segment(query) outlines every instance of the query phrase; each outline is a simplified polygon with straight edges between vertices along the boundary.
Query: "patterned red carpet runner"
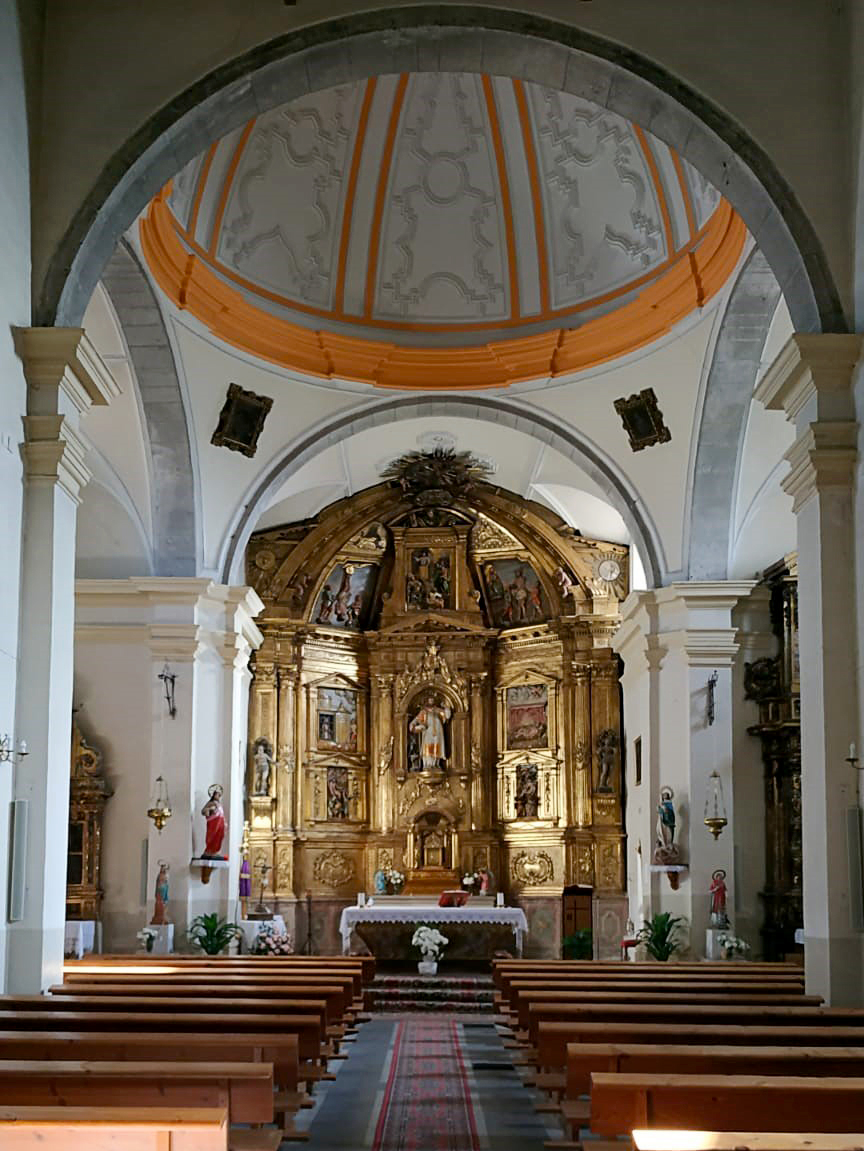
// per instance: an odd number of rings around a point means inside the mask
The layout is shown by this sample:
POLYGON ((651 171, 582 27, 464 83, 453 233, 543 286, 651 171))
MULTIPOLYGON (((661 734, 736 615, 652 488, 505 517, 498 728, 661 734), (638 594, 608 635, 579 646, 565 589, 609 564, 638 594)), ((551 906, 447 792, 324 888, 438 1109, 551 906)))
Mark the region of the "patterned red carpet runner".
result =
POLYGON ((411 1019, 397 1024, 390 1067, 371 1151, 479 1151, 480 1145, 467 1072, 456 1023, 451 1020, 411 1019))

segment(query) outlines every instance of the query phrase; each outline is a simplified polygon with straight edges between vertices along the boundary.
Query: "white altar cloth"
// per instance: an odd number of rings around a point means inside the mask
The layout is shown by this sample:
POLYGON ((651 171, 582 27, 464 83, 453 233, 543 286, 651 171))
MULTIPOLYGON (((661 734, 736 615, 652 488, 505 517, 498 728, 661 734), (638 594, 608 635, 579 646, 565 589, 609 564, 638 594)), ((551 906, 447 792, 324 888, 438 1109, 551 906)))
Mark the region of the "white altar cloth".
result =
POLYGON ((523 937, 528 931, 527 920, 523 909, 510 907, 471 906, 470 903, 462 907, 440 907, 436 905, 422 905, 346 907, 340 917, 340 933, 342 937, 343 954, 350 954, 350 936, 357 923, 414 923, 445 924, 449 923, 468 924, 473 923, 507 925, 514 933, 517 954, 521 956, 523 937))

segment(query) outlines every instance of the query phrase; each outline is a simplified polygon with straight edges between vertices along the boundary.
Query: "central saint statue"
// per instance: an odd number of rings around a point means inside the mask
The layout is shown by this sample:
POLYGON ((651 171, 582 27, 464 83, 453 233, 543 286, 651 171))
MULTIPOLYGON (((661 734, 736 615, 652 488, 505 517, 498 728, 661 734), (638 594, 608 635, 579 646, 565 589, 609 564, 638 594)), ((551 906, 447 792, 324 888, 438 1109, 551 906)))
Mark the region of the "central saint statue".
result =
MULTIPOLYGON (((423 705, 411 721, 409 730, 418 737, 419 747, 419 769, 425 771, 435 771, 444 770, 446 761, 445 724, 450 720, 452 712, 449 707, 430 702, 423 705)), ((412 764, 410 769, 417 770, 412 764)))

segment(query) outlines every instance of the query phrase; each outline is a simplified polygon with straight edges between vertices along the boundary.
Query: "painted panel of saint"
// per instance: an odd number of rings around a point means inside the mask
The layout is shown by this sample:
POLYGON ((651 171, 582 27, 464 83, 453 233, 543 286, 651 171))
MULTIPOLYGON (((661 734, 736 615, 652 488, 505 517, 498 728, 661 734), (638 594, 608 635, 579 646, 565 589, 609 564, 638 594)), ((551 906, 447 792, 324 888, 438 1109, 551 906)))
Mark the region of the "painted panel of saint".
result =
POLYGON ((449 727, 452 711, 447 702, 438 692, 429 691, 421 694, 415 702, 408 724, 408 742, 407 767, 409 771, 445 771, 450 755, 449 740, 450 734, 449 727))
POLYGON ((516 817, 520 819, 537 819, 539 814, 539 792, 538 769, 536 764, 525 763, 516 767, 516 785, 514 801, 516 817))
POLYGON ((365 621, 374 587, 377 564, 335 564, 316 600, 312 615, 313 623, 359 631, 365 621))
POLYGON ((348 751, 356 751, 358 742, 357 727, 357 693, 349 689, 322 687, 318 689, 317 714, 317 743, 319 747, 332 748, 348 751))
POLYGON ((543 621, 548 617, 547 605, 540 580, 529 562, 513 558, 488 561, 484 566, 483 572, 486 589, 486 601, 491 621, 494 626, 503 627, 523 625, 543 621))
POLYGON ((548 746, 548 689, 546 684, 527 684, 507 689, 506 698, 506 716, 507 748, 512 749, 522 749, 543 748, 548 746))
POLYGON ((348 768, 336 766, 327 766, 327 819, 332 820, 347 820, 350 815, 350 802, 348 768))
POLYGON ((452 584, 452 559, 450 551, 434 551, 427 547, 412 549, 410 554, 409 569, 406 579, 406 610, 451 609, 453 605, 452 584))

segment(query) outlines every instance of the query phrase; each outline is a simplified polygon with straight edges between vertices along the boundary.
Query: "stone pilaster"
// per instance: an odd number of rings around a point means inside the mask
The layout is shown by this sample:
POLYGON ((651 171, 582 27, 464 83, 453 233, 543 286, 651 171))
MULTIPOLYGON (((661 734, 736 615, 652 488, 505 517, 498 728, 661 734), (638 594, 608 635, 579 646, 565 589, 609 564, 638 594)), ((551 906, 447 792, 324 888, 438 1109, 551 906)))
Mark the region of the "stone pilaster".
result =
POLYGON ((80 424, 92 405, 106 405, 120 390, 81 328, 28 328, 14 330, 16 350, 23 363, 28 386, 24 445, 24 513, 21 581, 20 652, 16 733, 29 741, 31 755, 15 765, 14 798, 28 801, 25 877, 26 891, 23 918, 10 925, 8 936, 8 989, 17 992, 37 992, 62 976, 65 911, 65 885, 68 824, 74 628, 74 576, 77 510, 81 491, 90 479, 80 424))
POLYGON ((797 521, 799 624, 801 679, 801 756, 803 864, 803 896, 807 989, 834 1004, 860 1003, 864 994, 861 936, 853 926, 853 901, 861 902, 860 874, 851 876, 847 835, 850 818, 856 818, 858 779, 846 761, 850 742, 860 743, 858 673, 854 627, 856 596, 855 483, 858 435, 852 382, 861 353, 861 335, 793 335, 759 384, 755 395, 768 409, 783 410, 798 434, 786 458, 791 466, 782 486, 792 498, 797 521))
POLYGON ((633 593, 622 607, 622 624, 613 644, 624 661, 624 723, 628 752, 628 870, 630 878, 631 917, 636 921, 663 909, 686 917, 691 925, 691 944, 694 955, 703 955, 710 910, 709 888, 714 870, 725 869, 730 894, 728 912, 734 922, 736 816, 734 812, 732 675, 739 649, 738 630, 732 619, 734 609, 751 594, 754 585, 751 581, 676 583, 666 588, 633 593), (676 842, 687 870, 674 890, 667 875, 651 871, 660 788, 672 787, 677 818, 676 842), (715 841, 702 823, 710 773, 715 770, 721 775, 729 825, 715 841), (641 738, 642 782, 636 785, 633 744, 641 738), (709 721, 709 679, 717 672, 713 690, 713 723, 709 721))

